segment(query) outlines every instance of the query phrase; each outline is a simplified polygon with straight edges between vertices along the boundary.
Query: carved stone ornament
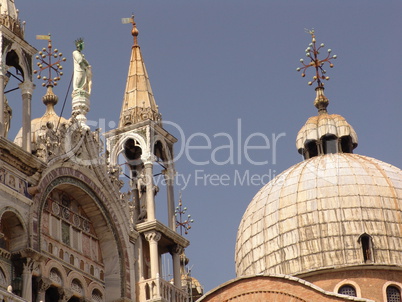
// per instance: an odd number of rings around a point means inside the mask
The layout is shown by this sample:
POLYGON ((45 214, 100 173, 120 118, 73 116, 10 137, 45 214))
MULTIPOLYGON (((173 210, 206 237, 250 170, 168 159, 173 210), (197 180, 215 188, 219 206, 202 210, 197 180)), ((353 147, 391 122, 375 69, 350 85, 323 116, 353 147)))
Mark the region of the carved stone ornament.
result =
POLYGON ((145 233, 145 239, 148 241, 154 241, 156 242, 160 240, 162 236, 161 237, 161 233, 154 231, 150 231, 145 233))

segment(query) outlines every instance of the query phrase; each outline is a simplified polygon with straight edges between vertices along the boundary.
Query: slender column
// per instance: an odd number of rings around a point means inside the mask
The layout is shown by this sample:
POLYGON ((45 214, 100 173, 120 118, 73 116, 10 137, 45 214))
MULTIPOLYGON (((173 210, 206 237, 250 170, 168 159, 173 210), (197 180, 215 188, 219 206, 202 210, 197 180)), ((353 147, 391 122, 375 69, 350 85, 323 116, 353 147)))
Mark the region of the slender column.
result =
POLYGON ((145 174, 146 192, 147 212, 147 221, 151 221, 155 220, 155 206, 154 199, 153 178, 153 162, 149 161, 145 163, 145 174))
POLYGON ((181 281, 180 262, 180 256, 183 251, 183 249, 181 246, 177 245, 176 245, 171 251, 173 263, 173 269, 174 285, 179 288, 181 288, 181 281))
POLYGON ((151 278, 155 278, 159 277, 159 257, 158 246, 158 242, 161 238, 161 233, 154 231, 150 231, 145 233, 145 237, 148 242, 149 242, 150 256, 151 274, 151 278))
POLYGON ((22 148, 26 151, 30 153, 31 151, 31 104, 32 94, 35 86, 32 82, 28 81, 24 81, 23 83, 19 84, 19 88, 21 89, 23 105, 22 108, 22 148))
POLYGON ((4 75, 2 69, 0 65, 0 136, 4 137, 5 135, 5 118, 4 113, 5 109, 5 105, 4 86, 4 75))
POLYGON ((51 285, 51 280, 47 278, 43 278, 43 277, 39 280, 38 285, 38 290, 37 301, 35 302, 45 302, 45 297, 46 291, 51 285))
POLYGON ((168 220, 168 227, 173 230, 177 229, 176 228, 175 206, 174 197, 174 185, 173 187, 174 181, 174 170, 172 169, 168 169, 164 176, 166 181, 167 187, 167 200, 168 220))
POLYGON ((23 282, 22 294, 22 298, 23 298, 28 301, 32 301, 32 271, 34 263, 34 260, 30 259, 31 258, 26 258, 27 262, 23 264, 22 282, 23 282))

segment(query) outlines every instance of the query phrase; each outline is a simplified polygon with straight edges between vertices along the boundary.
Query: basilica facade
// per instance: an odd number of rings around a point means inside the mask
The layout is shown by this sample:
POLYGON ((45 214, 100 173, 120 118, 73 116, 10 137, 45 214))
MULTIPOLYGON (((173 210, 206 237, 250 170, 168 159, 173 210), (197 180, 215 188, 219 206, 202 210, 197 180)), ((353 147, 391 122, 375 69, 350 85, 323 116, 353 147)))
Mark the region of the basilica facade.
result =
POLYGON ((177 139, 164 129, 153 95, 137 39, 138 31, 132 17, 128 20, 132 25, 131 38, 133 42, 119 126, 106 134, 105 142, 98 131, 92 132, 86 122, 86 114, 90 109, 91 85, 92 80, 91 67, 83 54, 84 40, 76 40, 77 50, 73 52, 74 70, 71 116, 67 119, 58 116, 53 109, 59 99, 52 89, 60 78, 60 64, 46 62, 48 56, 63 60, 51 43, 50 36, 40 37, 48 41, 48 47, 39 52, 24 39, 24 29, 13 0, 1 0, 0 5, 1 62, 0 87, 0 240, 0 301, 186 301, 194 296, 200 296, 201 290, 199 283, 185 274, 186 258, 183 251, 190 242, 176 231, 173 179, 174 171, 173 146, 177 139), (11 74, 19 79, 24 113, 21 128, 14 140, 7 137, 12 113, 6 97, 7 84, 11 74), (156 163, 160 165, 167 185, 162 197, 166 204, 167 224, 156 220, 155 196, 160 189, 153 183, 154 167, 156 163), (46 91, 42 99, 45 112, 41 118, 31 119, 30 111, 34 85, 32 79, 34 75, 43 81, 46 91), (174 278, 162 279, 161 268, 162 254, 171 264, 174 278), (52 67, 53 77, 40 76, 45 67, 52 67), (35 55, 43 64, 39 62, 39 71, 34 71, 32 65, 35 55), (126 167, 126 185, 121 179, 122 164, 126 167))

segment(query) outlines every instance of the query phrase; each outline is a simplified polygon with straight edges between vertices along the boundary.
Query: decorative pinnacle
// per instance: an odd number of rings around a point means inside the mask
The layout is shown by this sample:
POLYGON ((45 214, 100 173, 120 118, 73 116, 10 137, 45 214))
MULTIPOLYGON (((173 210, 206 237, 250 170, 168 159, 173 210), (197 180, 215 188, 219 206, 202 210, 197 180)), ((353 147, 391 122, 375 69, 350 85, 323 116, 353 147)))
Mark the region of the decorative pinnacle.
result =
POLYGON ((180 191, 179 203, 175 210, 176 222, 176 228, 179 227, 180 227, 180 234, 183 235, 183 228, 185 234, 188 234, 188 230, 191 229, 191 225, 194 221, 195 220, 191 219, 191 215, 187 215, 187 219, 183 221, 183 217, 187 210, 187 207, 182 208, 182 195, 180 191))
POLYGON ((33 70, 34 74, 38 74, 37 77, 39 79, 43 79, 44 81, 42 84, 42 86, 50 87, 57 86, 58 82, 63 74, 62 69, 64 68, 59 64, 63 61, 66 61, 66 58, 60 58, 63 56, 61 52, 59 53, 58 49, 52 49, 51 36, 50 34, 48 35, 37 35, 36 38, 40 40, 48 40, 48 44, 47 48, 43 48, 36 57, 37 61, 38 59, 37 66, 41 69, 37 70, 33 70), (48 72, 48 76, 43 76, 42 74, 46 69, 48 72), (52 77, 52 70, 57 76, 52 77), (53 57, 57 61, 51 62, 53 57))
POLYGON ((320 54, 320 50, 325 46, 322 42, 317 49, 314 29, 310 30, 306 30, 312 37, 312 41, 309 45, 305 51, 308 58, 310 58, 310 62, 307 64, 304 63, 304 59, 300 59, 301 64, 302 62, 303 67, 298 67, 296 71, 302 71, 301 77, 305 77, 305 71, 310 67, 314 67, 316 71, 314 77, 313 75, 313 80, 308 82, 308 85, 312 85, 315 82, 317 82, 317 87, 324 87, 324 83, 320 80, 329 80, 329 77, 325 75, 327 71, 323 69, 324 63, 328 62, 331 69, 334 66, 330 59, 335 59, 338 57, 335 55, 331 55, 332 50, 330 49, 327 50, 328 53, 326 58, 322 60, 319 59, 318 56, 320 54))
POLYGON ((134 46, 138 46, 138 42, 137 39, 139 32, 134 21, 134 14, 132 14, 131 18, 122 18, 122 23, 125 24, 132 23, 133 25, 131 33, 134 38, 134 46))

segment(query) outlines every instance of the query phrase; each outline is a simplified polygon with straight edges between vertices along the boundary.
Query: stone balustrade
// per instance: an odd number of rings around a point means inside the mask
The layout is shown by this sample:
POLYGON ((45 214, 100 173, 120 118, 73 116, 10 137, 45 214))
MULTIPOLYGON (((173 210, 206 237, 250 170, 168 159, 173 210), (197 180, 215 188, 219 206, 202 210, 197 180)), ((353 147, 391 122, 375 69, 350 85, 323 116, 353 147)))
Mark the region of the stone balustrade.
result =
POLYGON ((9 302, 27 302, 26 300, 12 293, 11 293, 0 287, 0 301, 9 302))
POLYGON ((138 282, 139 296, 139 301, 151 301, 174 302, 188 302, 188 297, 187 293, 183 290, 175 286, 171 283, 161 278, 158 277, 153 279, 147 279, 143 281, 138 282))

